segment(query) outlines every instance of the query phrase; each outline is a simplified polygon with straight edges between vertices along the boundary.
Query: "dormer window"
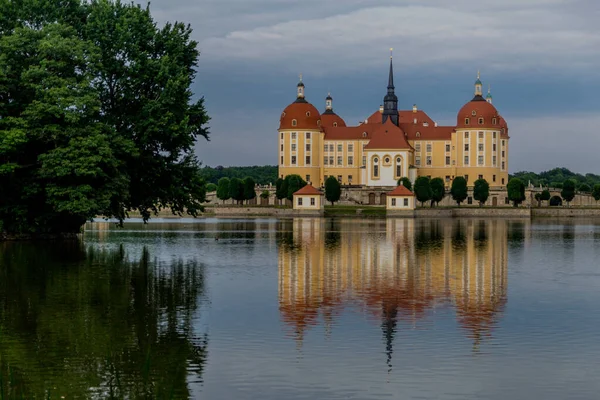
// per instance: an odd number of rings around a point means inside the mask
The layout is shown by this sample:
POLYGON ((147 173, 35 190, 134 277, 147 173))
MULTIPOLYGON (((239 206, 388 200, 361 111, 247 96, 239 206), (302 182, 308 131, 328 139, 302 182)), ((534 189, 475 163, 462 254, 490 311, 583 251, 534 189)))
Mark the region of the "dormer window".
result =
POLYGON ((306 117, 310 117, 310 113, 308 110, 306 113, 306 117))
POLYGON ((469 125, 470 123, 470 119, 469 118, 465 118, 465 125, 469 125))
POLYGON ((478 125, 483 125, 484 123, 484 118, 479 118, 478 123, 480 124, 478 125))
POLYGON ((428 122, 423 122, 423 126, 426 127, 430 126, 429 125, 428 122))
POLYGON ((365 138, 367 137, 367 132, 363 132, 362 137, 365 138))
POLYGON ((416 137, 419 138, 420 138, 421 135, 420 132, 416 132, 416 137))
POLYGON ((495 118, 492 119, 492 124, 495 125, 497 124, 497 119, 495 118))
POLYGON ((333 126, 336 127, 338 126, 337 122, 333 122, 333 126))
POLYGON ((285 114, 287 113, 283 112, 281 117, 283 118, 287 115, 285 114))
POLYGON ((475 110, 472 111, 472 116, 476 116, 477 114, 475 110))
POLYGON ((320 126, 321 124, 321 120, 317 120, 317 126, 320 126))
POLYGON ((297 126, 297 121, 298 120, 294 119, 292 121, 292 126, 297 126))

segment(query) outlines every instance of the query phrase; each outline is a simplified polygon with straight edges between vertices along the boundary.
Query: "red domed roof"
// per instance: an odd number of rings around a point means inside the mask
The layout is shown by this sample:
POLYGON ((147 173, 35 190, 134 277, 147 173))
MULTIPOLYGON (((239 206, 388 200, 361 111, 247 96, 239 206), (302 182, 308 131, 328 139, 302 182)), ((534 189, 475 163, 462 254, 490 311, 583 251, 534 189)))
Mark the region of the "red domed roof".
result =
POLYGON ((298 129, 321 130, 321 116, 318 110, 311 104, 302 99, 300 99, 286 107, 281 115, 280 120, 280 125, 279 129, 298 129), (295 120, 295 124, 292 122, 295 120))
POLYGON ((333 126, 342 127, 346 127, 346 124, 344 120, 339 116, 333 112, 327 112, 327 111, 321 115, 321 125, 324 127, 335 127, 333 126))
POLYGON ((490 103, 481 98, 482 100, 474 99, 461 108, 457 116, 457 128, 459 129, 463 128, 466 129, 488 128, 492 129, 495 128, 500 129, 502 126, 502 120, 496 108, 490 103))

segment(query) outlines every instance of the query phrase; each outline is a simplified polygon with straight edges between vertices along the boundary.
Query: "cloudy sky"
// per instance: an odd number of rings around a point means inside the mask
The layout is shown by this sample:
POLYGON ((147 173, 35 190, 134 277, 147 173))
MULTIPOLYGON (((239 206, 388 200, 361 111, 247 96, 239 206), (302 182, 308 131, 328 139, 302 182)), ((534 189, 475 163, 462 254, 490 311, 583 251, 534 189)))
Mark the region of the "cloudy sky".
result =
POLYGON ((409 109, 415 103, 441 124, 454 124, 458 109, 472 97, 476 71, 480 69, 485 87, 491 85, 495 105, 508 122, 511 136, 510 172, 525 170, 539 171, 563 165, 579 172, 600 172, 600 163, 596 162, 600 145, 600 51, 600 6, 596 0, 419 0, 152 0, 150 9, 158 22, 181 21, 191 24, 201 52, 198 77, 193 89, 198 96, 204 96, 211 121, 211 142, 200 141, 196 149, 203 163, 212 166, 276 164, 278 119, 281 112, 294 99, 298 74, 303 73, 307 99, 322 111, 328 90, 333 94, 335 111, 353 125, 378 109, 386 90, 389 47, 394 47, 395 83, 401 109, 409 109))

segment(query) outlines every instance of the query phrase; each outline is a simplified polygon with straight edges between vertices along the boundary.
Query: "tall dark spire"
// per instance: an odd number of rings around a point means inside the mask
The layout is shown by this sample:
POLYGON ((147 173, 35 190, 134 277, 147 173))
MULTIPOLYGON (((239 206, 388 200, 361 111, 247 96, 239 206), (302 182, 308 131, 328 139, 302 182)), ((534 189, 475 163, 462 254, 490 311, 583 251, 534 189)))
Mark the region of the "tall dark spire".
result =
POLYGON ((393 79, 393 67, 392 56, 390 53, 390 63, 387 93, 384 99, 384 109, 382 115, 382 123, 384 123, 389 119, 398 127, 398 99, 395 93, 395 89, 393 79))

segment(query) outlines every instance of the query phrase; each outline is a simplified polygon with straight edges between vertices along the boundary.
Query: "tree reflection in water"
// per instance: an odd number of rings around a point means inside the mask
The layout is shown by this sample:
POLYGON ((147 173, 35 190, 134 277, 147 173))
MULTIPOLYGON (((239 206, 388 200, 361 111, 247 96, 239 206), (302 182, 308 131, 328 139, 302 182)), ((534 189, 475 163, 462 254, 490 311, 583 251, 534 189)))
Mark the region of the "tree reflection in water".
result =
POLYGON ((168 264, 153 260, 146 248, 138 259, 132 261, 122 249, 110 251, 84 247, 82 243, 60 244, 35 244, 7 243, 2 245, 0 259, 0 399, 27 398, 192 398, 188 383, 201 381, 207 353, 207 335, 194 333, 193 321, 204 298, 204 278, 202 266, 195 262, 174 261, 168 264))

